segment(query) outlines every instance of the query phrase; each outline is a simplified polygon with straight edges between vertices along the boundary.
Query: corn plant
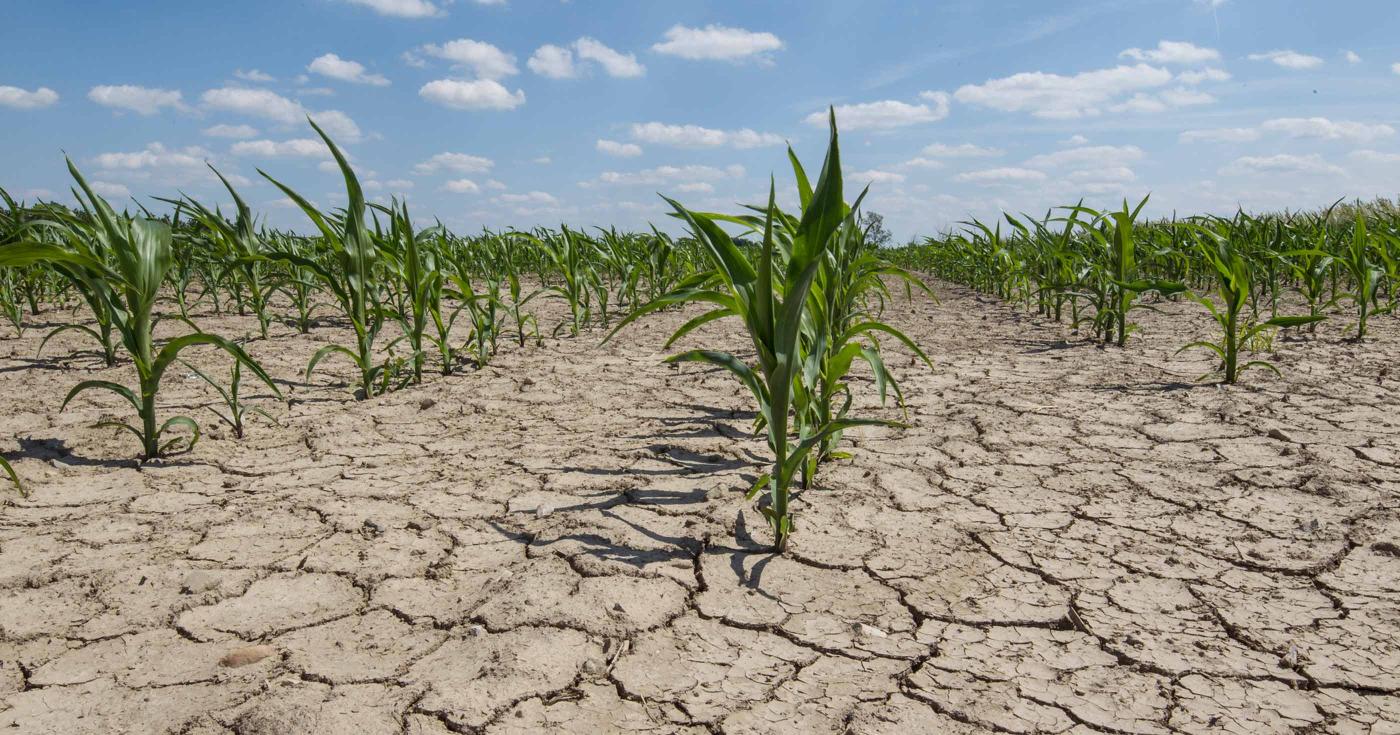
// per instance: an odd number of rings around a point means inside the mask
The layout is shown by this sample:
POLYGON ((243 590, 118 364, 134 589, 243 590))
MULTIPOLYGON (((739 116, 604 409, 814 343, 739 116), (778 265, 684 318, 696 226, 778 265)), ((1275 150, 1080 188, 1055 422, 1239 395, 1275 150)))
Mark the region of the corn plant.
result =
POLYGON ((1354 291, 1335 298, 1349 298, 1356 305, 1358 312, 1357 328, 1354 339, 1359 342, 1366 338, 1368 318, 1374 313, 1385 309, 1377 309, 1377 288, 1384 275, 1382 267, 1373 260, 1372 245, 1368 237, 1365 218, 1358 213, 1351 236, 1340 262, 1352 280, 1354 291))
POLYGON ((1251 368, 1267 369, 1281 376, 1276 366, 1266 360, 1254 360, 1239 364, 1240 349, 1269 329, 1303 326, 1322 320, 1325 316, 1276 316, 1263 321, 1254 321, 1243 318, 1242 313, 1249 302, 1253 291, 1250 268, 1236 248, 1225 225, 1218 221, 1213 225, 1189 225, 1190 231, 1195 234, 1199 252, 1212 270, 1217 281, 1217 295, 1221 302, 1218 306, 1210 297, 1189 293, 1189 297, 1206 307, 1221 332, 1219 341, 1195 341, 1182 347, 1178 353, 1191 349, 1206 349, 1221 359, 1218 371, 1225 384, 1234 384, 1239 374, 1251 368))
MULTIPOLYGON (((235 287, 235 297, 240 306, 244 303, 243 292, 247 292, 246 300, 258 321, 260 337, 267 338, 271 318, 268 308, 270 296, 279 289, 277 285, 265 272, 267 261, 259 257, 263 251, 263 243, 256 230, 255 219, 250 208, 229 181, 211 164, 209 167, 219 179, 232 197, 237 211, 237 218, 230 223, 220 211, 210 209, 189 197, 179 201, 163 200, 177 206, 177 215, 181 205, 190 210, 194 219, 212 242, 215 256, 226 261, 226 278, 235 287)), ((178 287, 176 293, 184 293, 178 287)))
POLYGON ((259 172, 292 199, 318 229, 334 260, 333 265, 320 262, 303 254, 286 250, 270 250, 261 257, 283 262, 305 270, 332 294, 354 330, 356 341, 354 349, 335 343, 324 346, 312 355, 305 372, 308 381, 317 365, 328 356, 341 355, 351 360, 360 373, 358 397, 369 398, 387 389, 396 373, 403 367, 403 360, 392 359, 376 364, 375 342, 384 323, 385 311, 381 305, 375 269, 380 253, 364 222, 366 207, 361 186, 343 153, 315 122, 308 118, 308 122, 329 148, 343 175, 347 191, 347 206, 341 217, 328 217, 302 196, 261 170, 259 172))
POLYGON ((109 301, 104 305, 138 374, 137 390, 108 380, 84 380, 70 390, 63 402, 62 409, 83 392, 96 389, 112 392, 128 401, 137 412, 139 426, 121 421, 101 421, 97 425, 131 432, 142 442, 142 459, 153 459, 177 447, 192 448, 199 439, 199 424, 182 414, 158 422, 157 398, 164 373, 184 349, 198 344, 218 347, 249 368, 279 396, 280 392, 265 371, 235 343, 213 334, 197 332, 172 339, 157 350, 153 338, 154 315, 153 308, 173 263, 171 230, 167 224, 143 218, 132 218, 116 214, 104 199, 95 194, 70 160, 68 168, 85 196, 112 260, 111 264, 95 258, 91 253, 42 242, 23 242, 0 248, 0 266, 21 266, 42 262, 67 266, 97 275, 111 287, 103 293, 109 301), (167 431, 183 425, 191 434, 164 440, 167 431))
POLYGON ((1127 321, 1131 311, 1138 308, 1150 308, 1136 302, 1139 295, 1151 291, 1167 295, 1184 292, 1184 285, 1172 281, 1143 278, 1138 267, 1135 221, 1149 199, 1145 197, 1136 207, 1130 209, 1125 199, 1121 210, 1101 213, 1081 205, 1071 208, 1072 213, 1088 215, 1089 221, 1072 220, 1099 246, 1102 259, 1098 262, 1095 327, 1104 342, 1125 346, 1129 335, 1136 327, 1127 321))
POLYGON ((703 349, 672 355, 667 362, 701 362, 731 371, 752 392, 773 459, 771 469, 760 476, 747 494, 751 500, 767 489, 766 503, 759 506, 773 533, 775 550, 783 550, 793 529, 790 491, 808 456, 834 433, 856 426, 899 425, 889 421, 841 416, 818 426, 802 426, 809 413, 802 384, 803 359, 802 326, 810 317, 811 291, 825 259, 830 256, 839 229, 856 226, 852 211, 844 202, 834 110, 830 118, 830 144, 816 187, 811 187, 799 166, 795 168, 803 210, 784 253, 774 237, 774 220, 783 217, 776 206, 773 185, 763 215, 761 247, 754 253, 747 253, 718 225, 716 216, 689 210, 675 200, 665 198, 703 248, 713 269, 684 280, 673 291, 637 308, 620 322, 610 335, 645 314, 683 303, 705 303, 715 308, 685 323, 667 344, 705 323, 730 316, 742 319, 757 355, 752 366, 729 352, 703 349))
POLYGON ((240 395, 240 390, 242 375, 242 362, 235 360, 232 365, 228 387, 226 388, 193 365, 181 360, 182 364, 205 382, 214 388, 221 398, 227 413, 221 413, 212 407, 208 410, 231 427, 236 438, 244 438, 245 418, 249 412, 259 415, 280 426, 280 422, 260 407, 247 405, 240 395))
POLYGON ((8 477, 21 497, 27 498, 29 494, 28 490, 22 482, 13 467, 4 457, 0 457, 0 468, 8 477))

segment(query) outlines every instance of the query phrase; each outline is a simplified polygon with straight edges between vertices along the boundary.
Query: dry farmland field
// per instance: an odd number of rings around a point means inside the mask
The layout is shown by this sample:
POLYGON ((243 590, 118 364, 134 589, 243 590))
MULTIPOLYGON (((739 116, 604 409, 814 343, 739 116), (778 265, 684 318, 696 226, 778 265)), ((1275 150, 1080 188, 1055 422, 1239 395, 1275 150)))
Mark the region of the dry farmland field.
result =
POLYGON ((234 211, 176 199, 174 218, 115 212, 73 171, 84 207, 8 202, 0 236, 0 386, 5 505, 0 510, 0 730, 27 733, 894 733, 1398 733, 1400 724, 1400 323, 1394 315, 1399 216, 1379 203, 1316 213, 1150 222, 1133 210, 1058 209, 1038 223, 1014 219, 894 250, 873 249, 842 179, 834 126, 825 166, 784 178, 800 208, 786 214, 772 201, 727 218, 675 207, 686 234, 559 230, 456 236, 412 219, 407 205, 367 206, 343 157, 347 208, 323 212, 301 200, 310 228, 300 234, 262 229, 230 184, 234 211))

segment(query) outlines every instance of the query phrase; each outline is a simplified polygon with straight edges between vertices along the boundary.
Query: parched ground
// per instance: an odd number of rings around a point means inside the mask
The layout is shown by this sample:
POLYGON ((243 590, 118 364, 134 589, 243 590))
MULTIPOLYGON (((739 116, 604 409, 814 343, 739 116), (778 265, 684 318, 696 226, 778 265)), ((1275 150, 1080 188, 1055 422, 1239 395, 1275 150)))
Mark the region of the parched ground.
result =
MULTIPOLYGON (((83 343, 66 334, 33 359, 41 331, 0 341, 1 446, 34 491, 0 510, 0 730, 21 733, 659 733, 1135 733, 1400 732, 1400 409, 1397 319, 1378 318, 1368 345, 1342 342, 1343 324, 1323 326, 1316 338, 1275 344, 1285 380, 1259 371, 1231 389, 1193 383, 1211 365, 1200 356, 1171 356, 1179 345, 1208 334, 1198 306, 1170 303, 1163 314, 1138 312, 1144 329, 1126 350, 1085 345, 1059 328, 948 285, 941 305, 899 303, 891 317, 928 348, 938 367, 930 373, 893 348, 914 428, 853 432, 854 460, 831 468, 800 501, 797 530, 786 556, 767 554, 764 521, 742 501, 764 447, 747 433, 753 415, 735 380, 709 369, 662 365, 662 341, 686 316, 659 314, 600 347, 598 333, 503 351, 494 364, 369 401, 351 401, 343 362, 301 383, 306 358, 342 330, 322 326, 306 338, 283 328, 247 347, 290 385, 291 408, 258 398, 283 424, 253 418, 246 440, 234 440, 202 407, 214 394, 182 368, 172 374, 163 406, 195 414, 211 433, 190 453, 137 468, 132 438, 89 426, 122 407, 95 392, 58 413, 63 392, 84 377, 130 380, 130 365, 101 371, 83 343)), ((710 326, 688 345, 744 347, 734 324, 710 326)), ((252 319, 199 316, 202 327, 233 336, 252 329, 252 319)), ((198 364, 222 371, 226 363, 204 351, 198 364)))

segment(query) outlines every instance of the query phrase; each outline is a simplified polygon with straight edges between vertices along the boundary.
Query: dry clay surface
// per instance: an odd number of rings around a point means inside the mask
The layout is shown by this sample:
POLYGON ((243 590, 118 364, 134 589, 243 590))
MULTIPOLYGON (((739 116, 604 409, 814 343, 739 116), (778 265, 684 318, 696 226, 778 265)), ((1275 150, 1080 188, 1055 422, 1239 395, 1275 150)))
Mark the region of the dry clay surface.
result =
MULTIPOLYGON (((58 411, 64 393, 81 378, 131 380, 129 363, 104 370, 71 332, 33 358, 42 331, 0 341, 3 447, 34 492, 0 510, 0 731, 23 733, 595 733, 1400 733, 1400 407, 1394 363, 1400 344, 1396 320, 1380 318, 1368 345, 1344 343, 1340 323, 1309 339, 1276 343, 1283 379, 1258 371, 1228 390, 1192 382, 1210 363, 1174 350, 1209 333, 1196 305, 1167 304, 1124 349, 1089 346, 1059 327, 947 285, 940 304, 898 302, 889 316, 929 350, 933 372, 891 346, 889 362, 903 378, 912 429, 852 431, 853 460, 832 466, 798 502, 798 525, 787 555, 767 554, 765 523, 741 498, 761 467, 748 399, 729 376, 702 367, 661 364, 663 340, 689 313, 659 314, 600 346, 601 332, 502 350, 495 363, 368 401, 352 401, 344 362, 301 382, 306 358, 346 329, 324 324, 305 337, 282 327, 247 347, 287 384, 292 406, 257 398, 282 424, 253 418, 246 440, 235 440, 203 408, 215 395, 180 367, 171 374, 162 409, 195 414, 211 433, 192 452, 137 468, 132 438, 90 426, 123 407, 95 392, 58 411)), ((737 323, 700 330, 682 346, 745 348, 737 323)), ((254 330, 252 319, 201 315, 200 325, 231 336, 254 330)), ((857 411, 898 419, 861 380, 857 411)), ((213 353, 190 353, 198 365, 222 374, 228 367, 213 353)))

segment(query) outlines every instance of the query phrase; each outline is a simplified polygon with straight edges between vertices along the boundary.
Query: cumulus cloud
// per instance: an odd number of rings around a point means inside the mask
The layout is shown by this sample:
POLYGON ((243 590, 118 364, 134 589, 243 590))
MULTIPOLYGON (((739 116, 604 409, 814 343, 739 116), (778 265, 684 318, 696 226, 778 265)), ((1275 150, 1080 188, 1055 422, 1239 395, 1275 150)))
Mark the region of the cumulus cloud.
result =
POLYGON ((596 141, 595 146, 597 150, 608 155, 623 157, 633 157, 641 155, 643 151, 641 147, 632 143, 625 143, 602 139, 596 141))
POLYGON ((1204 142, 1213 143, 1229 143, 1252 142, 1261 138, 1258 130, 1251 128, 1217 128, 1215 129, 1200 129, 1183 131, 1178 137, 1179 142, 1186 143, 1204 142))
POLYGON ((330 149, 319 139, 300 138, 281 141, 263 139, 237 142, 229 150, 236 156, 268 158, 310 158, 327 159, 331 158, 330 149))
POLYGON ((1256 61, 1267 61, 1284 68, 1296 70, 1304 70, 1316 68, 1324 64, 1324 60, 1320 57, 1304 54, 1291 50, 1275 50, 1264 53, 1249 54, 1248 59, 1256 61))
POLYGON ((1351 50, 1346 50, 1343 54, 1343 58, 1350 64, 1357 64, 1362 63, 1363 59, 1358 54, 1351 50))
POLYGON ((32 92, 15 86, 0 86, 0 107, 24 110, 44 108, 54 104, 59 100, 59 95, 53 90, 46 87, 40 87, 32 92))
POLYGON ((122 184, 98 180, 94 180, 91 184, 92 189, 101 196, 107 198, 124 198, 129 197, 131 193, 128 187, 122 184))
POLYGON ((1145 154, 1138 146, 1127 146, 1089 146, 1072 148, 1034 156, 1026 160, 1024 165, 1031 168, 1051 170, 1108 167, 1121 166, 1126 163, 1141 160, 1145 154))
POLYGON ((491 79, 483 79, 468 81, 449 79, 442 79, 429 82, 421 87, 419 93, 422 98, 449 108, 471 110, 513 110, 526 102, 525 92, 519 89, 512 92, 498 82, 491 79))
POLYGON ((700 28, 693 28, 682 25, 675 25, 664 34, 665 40, 652 45, 653 51, 692 60, 716 60, 735 61, 758 57, 780 50, 784 47, 782 40, 772 33, 759 32, 713 24, 700 28))
POLYGON ((144 116, 154 115, 164 108, 185 109, 182 99, 182 95, 179 91, 145 87, 134 85, 101 85, 91 88, 87 96, 94 103, 115 109, 131 111, 144 116))
POLYGON ((941 143, 934 143, 924 147, 920 152, 927 156, 942 158, 993 157, 1003 154, 1002 150, 996 148, 979 146, 968 143, 953 145, 941 143))
POLYGON ((738 149, 749 149, 783 144, 782 136, 771 133, 755 131, 751 129, 725 130, 715 129, 694 125, 676 125, 657 122, 650 122, 631 125, 631 135, 635 140, 656 145, 703 148, 708 147, 730 147, 738 149))
POLYGON ((1179 73, 1176 77, 1177 81, 1185 85, 1196 85, 1205 82, 1222 82, 1230 80, 1232 77, 1229 73, 1217 68, 1208 67, 1204 69, 1187 71, 1179 73))
POLYGON ((957 175, 955 180, 960 182, 986 184, 1013 183, 1022 183, 1043 181, 1048 177, 1045 173, 1038 170, 1014 167, 1003 167, 967 172, 957 175))
POLYGON ((1169 41, 1163 40, 1153 49, 1128 48, 1120 53, 1120 57, 1161 64, 1197 65, 1220 60, 1221 56, 1216 49, 1200 47, 1188 42, 1169 41))
POLYGON ((595 62, 602 66, 605 71, 609 76, 621 78, 631 78, 645 75, 645 67, 637 61, 635 55, 621 53, 592 38, 584 37, 575 41, 575 46, 579 59, 595 62))
POLYGON ((712 193, 716 190, 713 185, 705 182, 695 182, 693 183, 681 184, 676 187, 677 191, 688 193, 712 193))
POLYGON ((1128 95, 1164 86, 1171 82, 1173 74, 1165 69, 1141 63, 1132 66, 1122 65, 1111 68, 1084 72, 1070 76, 1041 72, 1025 72, 990 80, 980 85, 966 85, 958 89, 954 96, 960 102, 1007 112, 1027 112, 1037 117, 1053 119, 1071 119, 1102 114, 1105 108, 1128 95))
POLYGON ((638 62, 635 55, 621 53, 590 37, 581 37, 568 47, 546 44, 536 49, 527 62, 527 67, 539 75, 557 79, 573 78, 579 76, 593 64, 597 64, 610 76, 618 78, 633 78, 645 75, 645 66, 638 62), (575 63, 575 51, 579 61, 575 63))
MULTIPOLYGON (((835 111, 838 124, 842 130, 851 131, 865 129, 881 130, 935 122, 945 119, 949 113, 949 96, 943 92, 924 92, 920 96, 929 103, 912 104, 896 100, 891 100, 836 106, 835 111)), ((826 110, 810 114, 805 120, 809 125, 824 126, 828 123, 826 110)))
POLYGON ((492 160, 484 157, 461 153, 449 152, 441 152, 414 166, 413 172, 417 175, 430 175, 442 171, 448 171, 460 173, 481 173, 490 171, 495 164, 492 160))
POLYGON ((223 87, 205 91, 200 98, 204 106, 211 109, 224 111, 271 120, 286 124, 295 124, 302 121, 306 113, 305 107, 270 90, 239 87, 223 87))
POLYGON ((92 159, 97 166, 107 169, 133 170, 168 167, 202 167, 209 154, 207 150, 197 147, 189 147, 181 149, 171 149, 158 142, 154 142, 147 145, 144 150, 133 152, 116 152, 102 153, 92 159))
POLYGON ((1322 117, 1310 118, 1282 118, 1265 121, 1261 126, 1262 130, 1282 133, 1293 137, 1314 138, 1364 143, 1395 135, 1395 128, 1385 124, 1371 124, 1349 121, 1335 121, 1322 117))
POLYGON ((427 44, 418 49, 424 54, 447 61, 455 68, 470 70, 477 78, 488 80, 494 80, 517 74, 518 70, 514 56, 489 43, 466 38, 461 38, 442 44, 427 44))
POLYGON ((437 5, 429 0, 344 0, 351 4, 366 7, 381 15, 393 17, 408 18, 425 18, 442 16, 446 13, 437 5))
POLYGON ((492 198, 492 202, 509 205, 558 205, 560 200, 546 192, 536 190, 520 194, 502 194, 492 198))
POLYGON ((863 185, 868 183, 875 184, 895 184, 904 182, 906 178, 905 174, 875 169, 863 171, 854 171, 846 174, 847 180, 863 185))
POLYGON ((307 71, 327 77, 347 82, 377 86, 387 86, 391 82, 383 75, 367 73, 366 67, 360 63, 347 59, 343 59, 334 53, 328 53, 314 59, 307 67, 307 71))
POLYGON ((203 132, 205 136, 236 139, 244 139, 256 137, 258 134, 258 130, 251 126, 244 124, 236 125, 223 124, 219 124, 203 129, 203 132))
POLYGON ((466 178, 447 181, 443 184, 442 189, 453 193, 460 193, 475 194, 480 192, 480 186, 473 181, 466 178))
POLYGON ((573 59, 573 54, 570 49, 550 44, 546 44, 538 48, 527 61, 527 67, 532 71, 542 76, 555 79, 564 79, 576 77, 578 72, 573 59))
POLYGON ((256 83, 267 83, 275 81, 275 77, 257 69, 244 70, 242 69, 235 69, 234 76, 239 79, 256 83))
POLYGON ((1298 173, 1328 175, 1338 175, 1344 173, 1340 167, 1329 163, 1317 154, 1302 155, 1286 154, 1278 154, 1270 156, 1249 156, 1238 158, 1220 169, 1220 174, 1237 175, 1279 173, 1298 173))
POLYGON ((679 180, 688 182, 711 181, 742 178, 745 174, 744 166, 733 164, 722 169, 705 165, 663 166, 632 172, 605 171, 593 182, 583 182, 585 186, 596 184, 617 185, 663 185, 679 180))

